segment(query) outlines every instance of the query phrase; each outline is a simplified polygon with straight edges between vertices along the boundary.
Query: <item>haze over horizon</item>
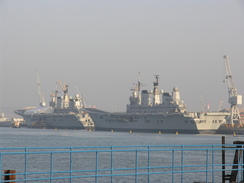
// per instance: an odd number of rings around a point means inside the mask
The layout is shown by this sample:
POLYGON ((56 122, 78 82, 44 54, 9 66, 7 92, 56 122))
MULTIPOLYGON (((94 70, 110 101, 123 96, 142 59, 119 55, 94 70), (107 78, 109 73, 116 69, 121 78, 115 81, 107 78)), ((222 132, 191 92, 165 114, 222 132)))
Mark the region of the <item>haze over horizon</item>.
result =
MULTIPOLYGON (((0 5, 0 79, 1 86, 0 99, 0 109, 9 115, 13 110, 33 106, 38 106, 39 100, 36 79, 36 70, 38 70, 46 102, 49 102, 51 92, 54 91, 58 80, 69 85, 69 94, 74 97, 77 92, 76 85, 83 96, 87 105, 94 106, 100 109, 110 111, 125 111, 126 104, 128 104, 131 93, 132 84, 137 82, 139 71, 141 82, 145 85, 142 89, 152 90, 155 79, 154 75, 159 75, 159 89, 172 93, 173 87, 178 87, 182 98, 187 106, 187 111, 201 111, 201 94, 204 104, 210 103, 210 110, 214 111, 218 109, 220 101, 223 100, 223 107, 229 107, 227 83, 222 83, 226 76, 223 55, 229 55, 231 69, 239 95, 244 95, 243 75, 244 63, 244 1, 213 0, 199 1, 187 0, 161 1, 157 0, 153 1, 140 0, 128 1, 113 1, 109 0, 99 1, 54 0, 50 1, 12 0, 1 0, 0 5)), ((63 94, 59 86, 59 95, 63 94)))

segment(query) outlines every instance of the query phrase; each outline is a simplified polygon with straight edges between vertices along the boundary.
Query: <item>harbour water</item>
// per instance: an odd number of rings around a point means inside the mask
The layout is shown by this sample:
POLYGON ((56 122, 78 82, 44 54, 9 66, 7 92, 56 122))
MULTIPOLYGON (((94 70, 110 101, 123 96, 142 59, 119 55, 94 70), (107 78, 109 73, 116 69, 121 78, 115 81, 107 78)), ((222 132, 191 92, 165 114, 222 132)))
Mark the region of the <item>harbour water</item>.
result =
MULTIPOLYGON (((95 131, 79 130, 66 130, 44 129, 20 128, 0 128, 0 147, 60 147, 101 146, 119 146, 124 145, 128 146, 133 145, 190 145, 213 144, 221 144, 221 135, 207 135, 177 134, 168 134, 146 133, 112 132, 95 131)), ((244 140, 244 135, 240 136, 226 135, 226 143, 232 143, 237 140, 244 140)))
MULTIPOLYGON (((91 131, 81 130, 60 130, 50 129, 12 128, 0 128, 0 148, 13 147, 73 147, 96 146, 132 146, 155 145, 206 145, 221 144, 221 135, 207 135, 165 134, 144 133, 116 132, 91 131)), ((50 164, 48 155, 28 155, 28 172, 37 171, 46 171, 49 167, 50 164)), ((85 153, 81 155, 77 154, 73 154, 73 169, 91 169, 90 166, 95 167, 95 156, 90 153, 85 153)), ((171 151, 163 153, 161 152, 151 152, 151 165, 161 164, 164 165, 172 159, 171 151)), ((66 165, 69 165, 69 154, 61 154, 54 157, 55 163, 55 170, 68 170, 66 165)), ((117 157, 120 161, 119 164, 125 166, 133 167, 135 158, 133 153, 125 153, 119 152, 117 155, 115 152, 114 156, 120 155, 117 157)), ((188 152, 185 155, 185 160, 190 159, 192 165, 196 163, 201 164, 205 162, 204 153, 199 151, 199 153, 193 155, 188 152)), ((195 174, 184 175, 184 182, 204 181, 204 172, 202 176, 196 177, 195 174)), ((160 182, 164 179, 164 182, 172 182, 172 177, 164 175, 151 176, 151 182, 160 182)), ((244 136, 240 136, 226 135, 226 144, 231 144, 237 140, 244 141, 244 136)), ((99 155, 99 165, 106 167, 109 163, 109 153, 105 155, 99 155)), ((115 177, 116 181, 114 182, 135 182, 133 175, 122 179, 115 177)), ((14 168, 21 170, 24 163, 20 163, 24 159, 14 157, 19 160, 14 162, 14 168)), ((140 152, 140 157, 143 161, 139 163, 147 163, 142 159, 147 159, 146 151, 145 154, 140 152)), ((176 153, 175 156, 175 161, 176 165, 180 163, 180 154, 176 153)), ((109 182, 109 177, 99 179, 101 183, 109 182)), ((2 163, 9 167, 13 166, 10 161, 3 161, 2 163)), ((146 176, 139 177, 139 182, 147 182, 146 176)), ((221 171, 218 175, 216 172, 215 176, 221 183, 221 171)), ((178 181, 182 179, 178 173, 174 178, 178 181)), ((90 182, 94 182, 94 178, 90 178, 83 181, 90 182)), ((221 154, 219 153, 215 155, 221 158, 221 154)), ((60 182, 69 182, 69 180, 64 180, 60 182)), ((75 180, 72 182, 78 182, 81 180, 75 180)), ((72 174, 76 176, 80 174, 72 174)), ((40 179, 40 176, 35 177, 40 179)), ((48 181, 40 181, 43 182, 50 182, 48 181)), ((233 156, 230 157, 232 161, 233 156)))

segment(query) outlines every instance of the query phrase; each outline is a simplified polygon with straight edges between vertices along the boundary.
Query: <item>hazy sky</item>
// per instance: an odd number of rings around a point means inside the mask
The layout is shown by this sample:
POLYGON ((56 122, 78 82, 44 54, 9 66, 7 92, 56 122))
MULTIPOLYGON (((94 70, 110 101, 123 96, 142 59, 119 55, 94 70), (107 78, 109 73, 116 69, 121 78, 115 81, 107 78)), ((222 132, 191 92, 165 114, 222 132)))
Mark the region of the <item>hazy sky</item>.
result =
POLYGON ((46 102, 48 102, 58 80, 69 84, 69 93, 73 96, 77 93, 76 85, 83 95, 87 104, 92 105, 104 110, 125 111, 125 107, 129 102, 130 91, 133 83, 137 82, 139 71, 141 75, 141 82, 146 85, 141 89, 152 89, 155 74, 159 75, 160 89, 171 92, 173 87, 177 86, 181 92, 181 96, 190 111, 200 111, 200 93, 202 93, 203 103, 210 103, 210 110, 217 110, 220 100, 224 100, 224 107, 229 107, 228 100, 227 85, 222 82, 225 77, 225 71, 223 55, 229 55, 231 68, 239 94, 244 94, 244 0, 183 0, 80 0, 0 0, 0 49, 1 58, 0 73, 1 91, 0 109, 9 111, 30 106, 38 106, 39 100, 36 79, 36 70, 38 70, 45 95, 46 102))

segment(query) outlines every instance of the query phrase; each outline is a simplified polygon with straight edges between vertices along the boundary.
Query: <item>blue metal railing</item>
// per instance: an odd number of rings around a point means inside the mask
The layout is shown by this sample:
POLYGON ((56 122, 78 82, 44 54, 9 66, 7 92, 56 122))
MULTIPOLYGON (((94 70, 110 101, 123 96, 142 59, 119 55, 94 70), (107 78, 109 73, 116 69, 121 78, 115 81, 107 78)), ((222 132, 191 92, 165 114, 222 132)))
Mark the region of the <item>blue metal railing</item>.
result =
POLYGON ((8 182, 2 178, 7 175, 16 175, 16 182, 65 182, 69 183, 84 182, 94 182, 99 183, 116 182, 133 182, 137 183, 156 182, 179 182, 183 183, 194 182, 222 182, 222 171, 230 174, 233 170, 232 166, 237 166, 238 175, 236 181, 240 183, 243 178, 243 146, 234 144, 228 145, 228 148, 223 148, 221 143, 216 145, 164 145, 142 146, 100 146, 78 147, 40 147, 18 148, 0 148, 0 160, 1 182, 8 182), (233 160, 236 149, 241 153, 238 159, 238 163, 234 165, 233 160), (222 154, 222 150, 225 150, 225 168, 223 171, 222 154), (4 174, 4 170, 16 170, 15 174, 4 174))

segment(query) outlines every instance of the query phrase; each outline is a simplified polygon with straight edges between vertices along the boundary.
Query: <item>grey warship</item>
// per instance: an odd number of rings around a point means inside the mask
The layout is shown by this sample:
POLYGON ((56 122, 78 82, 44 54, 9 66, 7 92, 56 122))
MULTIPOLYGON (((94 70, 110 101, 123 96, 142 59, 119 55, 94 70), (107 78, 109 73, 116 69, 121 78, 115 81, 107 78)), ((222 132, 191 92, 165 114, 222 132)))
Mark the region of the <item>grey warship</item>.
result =
POLYGON ((103 131, 112 131, 137 132, 170 133, 201 134, 215 134, 217 130, 222 124, 226 124, 226 118, 230 115, 229 112, 187 112, 186 106, 180 97, 179 89, 175 86, 173 89, 172 95, 159 89, 159 76, 155 75, 156 80, 153 84, 153 91, 143 90, 141 92, 141 83, 139 80, 133 89, 132 95, 129 99, 130 103, 127 107, 126 113, 113 113, 95 109, 85 109, 85 111, 89 113, 94 123, 96 131, 102 130, 103 131))
POLYGON ((83 100, 80 95, 81 94, 76 94, 74 98, 68 95, 68 85, 59 83, 63 91, 63 96, 58 96, 57 86, 55 92, 52 93, 50 102, 48 107, 46 107, 44 102, 41 103, 40 107, 28 109, 16 110, 14 112, 19 115, 23 117, 28 127, 33 128, 43 128, 66 129, 86 129, 84 128, 92 129, 94 125, 89 115, 85 112, 80 109, 84 108, 84 104, 83 100))

